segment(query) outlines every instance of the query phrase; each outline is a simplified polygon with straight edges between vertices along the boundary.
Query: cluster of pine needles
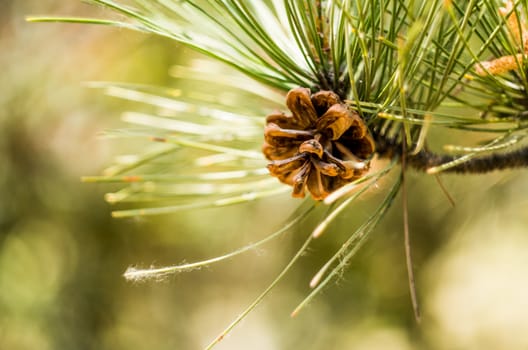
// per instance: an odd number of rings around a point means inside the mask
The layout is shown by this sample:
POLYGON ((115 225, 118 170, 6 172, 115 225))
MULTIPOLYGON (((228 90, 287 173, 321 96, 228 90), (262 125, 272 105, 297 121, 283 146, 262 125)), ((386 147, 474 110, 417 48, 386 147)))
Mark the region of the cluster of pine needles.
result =
MULTIPOLYGON (((276 232, 259 241, 222 256, 199 262, 161 268, 129 269, 124 275, 131 280, 155 278, 224 260, 254 249, 287 232, 306 218, 318 204, 328 206, 327 213, 270 286, 209 345, 213 347, 267 295, 314 240, 330 228, 335 219, 347 212, 358 198, 384 177, 391 179, 384 197, 368 219, 358 225, 341 247, 318 271, 310 283, 311 291, 294 311, 294 316, 341 272, 384 216, 399 192, 405 189, 405 171, 411 167, 429 174, 446 172, 479 173, 528 165, 527 127, 528 87, 528 5, 527 1, 469 0, 459 1, 439 0, 423 1, 403 0, 356 1, 348 0, 187 0, 92 0, 88 2, 108 8, 108 19, 64 17, 30 17, 30 21, 56 21, 114 26, 162 36, 195 50, 207 58, 171 68, 170 74, 184 84, 192 83, 193 89, 113 83, 91 83, 92 87, 101 89, 108 95, 145 105, 144 112, 126 111, 121 118, 131 127, 105 132, 108 137, 123 138, 134 145, 142 145, 139 153, 120 158, 100 176, 84 177, 85 182, 112 182, 122 184, 122 188, 105 196, 107 201, 118 206, 112 216, 121 217, 167 214, 179 211, 233 205, 271 196, 283 196, 292 189, 269 176, 261 149, 266 114, 285 110, 285 95, 291 88, 304 87, 313 91, 333 91, 365 122, 376 143, 376 150, 371 171, 327 196, 322 203, 306 198, 288 221, 276 232), (450 129, 469 135, 457 144, 446 144, 435 150, 428 148, 428 135, 450 129), (214 60, 230 67, 235 73, 215 65, 214 60), (470 139, 481 139, 478 144, 466 144, 470 139)), ((407 226, 405 226, 407 260, 410 284, 414 283, 407 226)), ((417 317, 419 313, 415 292, 410 288, 417 317)), ((404 223, 408 219, 404 202, 404 223)))

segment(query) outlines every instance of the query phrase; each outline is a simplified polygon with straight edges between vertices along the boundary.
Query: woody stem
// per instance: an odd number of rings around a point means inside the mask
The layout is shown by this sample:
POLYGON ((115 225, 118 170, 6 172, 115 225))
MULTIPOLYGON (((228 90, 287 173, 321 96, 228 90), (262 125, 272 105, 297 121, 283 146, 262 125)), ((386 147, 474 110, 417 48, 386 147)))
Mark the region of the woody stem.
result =
MULTIPOLYGON (((497 170, 501 170, 519 168, 528 168, 528 145, 514 151, 502 153, 489 154, 472 158, 462 163, 446 169, 442 172, 465 174, 476 174, 489 172, 497 170)), ((426 172, 429 169, 458 159, 461 156, 434 153, 423 147, 421 151, 414 155, 407 155, 406 161, 406 165, 420 171, 426 172)), ((401 152, 401 142, 394 140, 386 140, 377 140, 376 144, 377 148, 377 153, 382 157, 391 157, 401 152)))

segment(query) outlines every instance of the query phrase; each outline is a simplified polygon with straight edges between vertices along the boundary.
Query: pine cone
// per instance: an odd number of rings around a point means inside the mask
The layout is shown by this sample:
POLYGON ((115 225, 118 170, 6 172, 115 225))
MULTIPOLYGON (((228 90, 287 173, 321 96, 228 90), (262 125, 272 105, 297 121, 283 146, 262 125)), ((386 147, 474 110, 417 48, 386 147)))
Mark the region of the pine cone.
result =
POLYGON ((265 128, 265 142, 262 148, 264 155, 271 161, 268 165, 269 172, 283 183, 293 186, 292 197, 304 197, 306 188, 315 200, 321 200, 340 187, 363 176, 369 170, 369 161, 375 149, 374 141, 364 122, 355 111, 350 110, 340 99, 337 94, 330 91, 321 91, 311 95, 308 88, 296 88, 289 91, 285 102, 293 115, 287 116, 282 113, 272 114, 266 117, 267 124, 265 128))

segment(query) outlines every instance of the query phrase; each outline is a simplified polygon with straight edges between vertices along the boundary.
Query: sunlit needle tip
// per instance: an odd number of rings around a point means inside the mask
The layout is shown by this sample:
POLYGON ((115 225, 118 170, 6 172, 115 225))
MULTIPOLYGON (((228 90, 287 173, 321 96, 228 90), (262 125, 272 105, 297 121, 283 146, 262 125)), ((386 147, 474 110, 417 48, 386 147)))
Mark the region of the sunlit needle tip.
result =
POLYGON ((317 238, 323 234, 326 227, 326 225, 320 225, 316 227, 313 232, 312 235, 313 238, 317 238))
POLYGON ((292 318, 293 318, 297 316, 300 310, 296 309, 290 314, 291 319, 292 318))
POLYGON ((434 168, 428 168, 426 171, 427 174, 434 174, 438 173, 438 171, 436 167, 432 167, 434 168))
POLYGON ((315 288, 319 283, 321 279, 322 275, 322 273, 320 272, 313 277, 309 284, 310 288, 315 288))

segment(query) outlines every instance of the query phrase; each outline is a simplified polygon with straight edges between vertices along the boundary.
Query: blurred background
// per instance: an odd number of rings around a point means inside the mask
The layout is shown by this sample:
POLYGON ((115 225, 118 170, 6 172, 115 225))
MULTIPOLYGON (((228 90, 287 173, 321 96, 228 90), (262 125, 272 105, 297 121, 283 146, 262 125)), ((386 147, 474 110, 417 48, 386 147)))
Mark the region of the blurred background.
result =
MULTIPOLYGON (((157 282, 129 283, 121 276, 129 265, 160 266, 215 257, 263 237, 280 227, 299 202, 283 196, 222 209, 209 209, 162 217, 128 220, 112 219, 103 195, 113 186, 81 183, 80 176, 97 174, 128 146, 96 137, 103 130, 120 125, 119 116, 123 109, 121 102, 82 86, 85 81, 114 81, 174 85, 167 73, 172 64, 184 62, 195 54, 166 40, 118 29, 68 24, 27 24, 23 17, 38 14, 103 16, 105 10, 73 1, 1 0, 0 5, 0 62, 2 69, 0 93, 0 350, 38 349, 201 349, 211 340, 268 285, 295 252, 317 218, 258 250, 205 269, 189 272, 157 282)), ((513 171, 480 176, 442 176, 443 181, 457 203, 453 209, 433 178, 416 173, 409 174, 410 225, 418 291, 424 315, 422 326, 415 325, 408 289, 404 256, 401 201, 397 201, 364 247, 340 278, 294 319, 288 315, 309 291, 309 280, 374 206, 369 195, 356 204, 353 211, 341 219, 333 230, 317 240, 283 282, 216 348, 221 349, 528 349, 528 228, 528 183, 525 171, 513 171)), ((384 183, 374 190, 384 194, 384 183)))

